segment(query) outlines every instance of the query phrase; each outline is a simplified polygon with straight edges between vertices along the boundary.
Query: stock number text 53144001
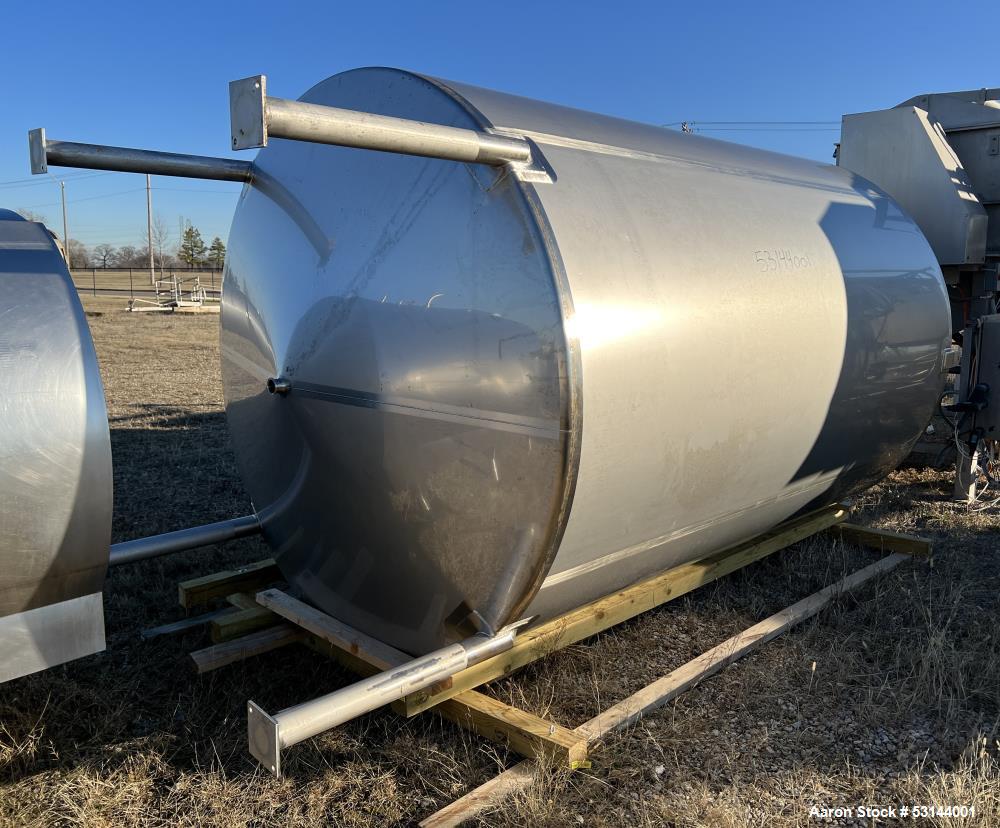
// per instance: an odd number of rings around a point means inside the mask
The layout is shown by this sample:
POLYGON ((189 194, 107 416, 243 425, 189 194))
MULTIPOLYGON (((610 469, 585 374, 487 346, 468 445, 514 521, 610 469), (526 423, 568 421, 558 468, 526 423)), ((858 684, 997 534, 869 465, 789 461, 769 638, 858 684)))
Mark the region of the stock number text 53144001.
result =
POLYGON ((753 256, 754 261, 761 272, 787 271, 807 268, 812 266, 812 262, 807 255, 784 249, 763 249, 754 251, 753 256))

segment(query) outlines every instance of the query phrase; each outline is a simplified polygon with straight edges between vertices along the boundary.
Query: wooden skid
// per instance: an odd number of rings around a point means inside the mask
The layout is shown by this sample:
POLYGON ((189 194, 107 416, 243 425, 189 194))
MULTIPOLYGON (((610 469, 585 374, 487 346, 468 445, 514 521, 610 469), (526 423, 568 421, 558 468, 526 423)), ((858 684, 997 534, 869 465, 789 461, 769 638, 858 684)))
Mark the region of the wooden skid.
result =
MULTIPOLYGON (((476 687, 678 597, 823 530, 842 522, 847 514, 846 506, 838 505, 803 516, 747 542, 651 578, 522 633, 511 650, 457 674, 453 678, 396 702, 392 708, 407 717, 434 707, 440 715, 529 757, 545 756, 564 766, 577 767, 586 762, 588 744, 596 738, 586 725, 572 730, 475 691, 476 687)), ((221 642, 191 654, 199 672, 205 672, 298 641, 345 664, 351 670, 367 677, 409 661, 409 656, 350 627, 276 588, 257 592, 254 604, 245 593, 278 581, 281 576, 272 560, 179 584, 181 606, 190 607, 224 595, 237 609, 212 619, 213 639, 221 642), (259 630, 278 617, 291 621, 259 630)))
MULTIPOLYGON (((468 690, 435 708, 435 712, 463 727, 510 748, 525 757, 547 756, 552 761, 568 767, 578 767, 586 761, 587 751, 586 739, 570 729, 534 715, 473 690, 468 690)), ((343 623, 275 588, 258 593, 257 600, 270 611, 285 618, 309 633, 307 645, 339 661, 353 671, 365 676, 386 670, 409 661, 411 657, 343 623)), ((399 712, 405 711, 400 702, 392 706, 399 712)))
MULTIPOLYGON (((665 704, 699 682, 818 612, 838 596, 891 569, 908 559, 906 554, 894 553, 842 579, 725 641, 693 660, 666 675, 575 729, 590 744, 596 743, 615 730, 628 725, 652 710, 665 704)), ((522 761, 420 822, 421 828, 449 828, 460 825, 506 797, 533 784, 537 776, 539 766, 536 762, 522 761)))
POLYGON ((558 650, 589 637, 676 598, 844 520, 847 514, 846 506, 840 505, 812 513, 784 524, 752 541, 727 549, 698 561, 675 568, 525 631, 518 636, 512 649, 456 674, 448 686, 438 686, 409 695, 404 700, 406 716, 415 715, 461 693, 500 677, 558 650))
POLYGON ((233 593, 250 592, 283 579, 274 560, 267 559, 232 571, 225 571, 179 583, 178 588, 180 606, 187 608, 204 604, 213 599, 228 596, 233 593))
POLYGON ((884 553, 889 552, 899 553, 928 558, 932 555, 933 547, 932 542, 928 539, 917 536, 880 529, 874 529, 851 523, 846 522, 833 527, 831 531, 849 543, 867 547, 884 553))
POLYGON ((290 624, 280 624, 228 642, 217 644, 195 651, 190 654, 198 673, 205 673, 284 646, 302 640, 305 635, 304 631, 290 624))
POLYGON ((252 632, 272 626, 276 623, 275 615, 262 607, 238 609, 217 616, 210 621, 210 632, 212 641, 218 643, 232 640, 252 632))

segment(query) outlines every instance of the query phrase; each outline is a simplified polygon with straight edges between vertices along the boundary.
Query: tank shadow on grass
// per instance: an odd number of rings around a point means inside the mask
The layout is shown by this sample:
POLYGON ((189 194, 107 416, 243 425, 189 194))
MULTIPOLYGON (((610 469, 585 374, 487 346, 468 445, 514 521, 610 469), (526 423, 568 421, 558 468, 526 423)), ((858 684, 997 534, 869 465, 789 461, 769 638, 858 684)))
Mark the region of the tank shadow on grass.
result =
MULTIPOLYGON (((12 783, 47 770, 91 766, 104 778, 126 764, 136 752, 158 754, 177 774, 224 769, 226 773, 262 773, 246 749, 246 699, 253 698, 269 709, 279 709, 347 685, 356 677, 333 662, 301 647, 291 647, 199 677, 193 670, 188 653, 210 643, 206 626, 186 633, 143 640, 140 632, 185 616, 176 599, 178 581, 267 558, 271 553, 259 538, 249 538, 109 570, 104 591, 108 646, 106 652, 0 685, 0 783, 12 783)), ((250 509, 230 453, 224 413, 194 414, 177 406, 141 405, 141 418, 157 428, 123 428, 115 424, 135 419, 131 416, 113 418, 111 435, 115 464, 115 510, 113 542, 242 514, 250 509)), ((360 741, 368 757, 389 750, 401 739, 415 738, 427 729, 426 721, 376 726, 363 719, 341 730, 341 738, 325 739, 321 758, 303 744, 287 775, 315 777, 317 766, 356 759, 360 741)))

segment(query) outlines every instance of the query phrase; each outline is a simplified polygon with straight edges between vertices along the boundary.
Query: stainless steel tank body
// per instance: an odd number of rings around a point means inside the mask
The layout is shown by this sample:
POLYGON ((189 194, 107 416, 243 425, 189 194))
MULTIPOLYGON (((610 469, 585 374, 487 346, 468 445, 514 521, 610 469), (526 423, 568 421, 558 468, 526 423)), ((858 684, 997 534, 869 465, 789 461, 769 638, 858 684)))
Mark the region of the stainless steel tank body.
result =
POLYGON ((283 573, 316 605, 349 624, 408 652, 421 653, 533 613, 547 617, 766 530, 798 512, 834 501, 875 482, 904 458, 926 424, 942 387, 942 353, 950 344, 948 301, 935 257, 918 228, 881 190, 843 169, 395 70, 366 68, 334 76, 305 93, 302 102, 527 140, 548 174, 541 181, 515 174, 510 167, 287 140, 271 142, 254 161, 254 176, 281 187, 283 201, 252 185, 245 187, 234 217, 225 272, 221 336, 227 413, 242 474, 283 573))
POLYGON ((105 649, 102 597, 111 527, 112 476, 108 422, 96 355, 81 303, 55 240, 42 224, 28 221, 5 209, 0 214, 0 422, 0 682, 105 649))

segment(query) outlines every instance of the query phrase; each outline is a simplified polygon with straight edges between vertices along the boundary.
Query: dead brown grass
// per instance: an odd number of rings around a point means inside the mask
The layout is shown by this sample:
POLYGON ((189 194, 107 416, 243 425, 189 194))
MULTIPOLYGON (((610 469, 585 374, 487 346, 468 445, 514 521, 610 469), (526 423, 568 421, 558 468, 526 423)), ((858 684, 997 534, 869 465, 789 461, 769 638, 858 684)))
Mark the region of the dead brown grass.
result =
MULTIPOLYGON (((932 817, 917 824, 1000 826, 1000 725, 1000 514, 970 513, 949 503, 950 474, 913 463, 860 498, 858 521, 933 536, 937 552, 934 567, 910 563, 864 588, 609 742, 588 771, 571 774, 549 767, 534 787, 480 819, 486 825, 790 826, 818 824, 808 816, 811 805, 976 805, 975 820, 932 817)), ((107 581, 108 653, 0 686, 0 825, 113 826, 409 825, 494 775, 516 758, 429 715, 405 721, 381 711, 298 746, 288 754, 288 776, 279 782, 264 774, 246 754, 244 704, 248 697, 274 709, 341 687, 351 677, 305 648, 291 648, 199 678, 189 671, 185 654, 203 643, 203 631, 143 642, 137 631, 179 617, 175 581, 267 555, 258 541, 248 540, 114 570, 107 581)), ((244 513, 250 508, 233 463, 219 389, 217 318, 124 314, 122 300, 86 299, 102 366, 113 431, 116 540, 244 513)), ((873 555, 818 537, 519 672, 490 689, 496 696, 572 726, 760 619, 871 560, 873 555)))

